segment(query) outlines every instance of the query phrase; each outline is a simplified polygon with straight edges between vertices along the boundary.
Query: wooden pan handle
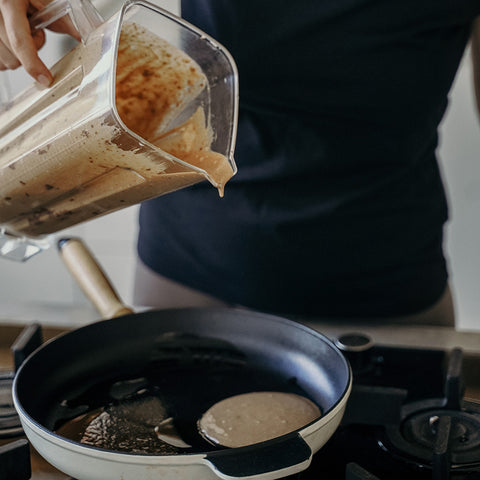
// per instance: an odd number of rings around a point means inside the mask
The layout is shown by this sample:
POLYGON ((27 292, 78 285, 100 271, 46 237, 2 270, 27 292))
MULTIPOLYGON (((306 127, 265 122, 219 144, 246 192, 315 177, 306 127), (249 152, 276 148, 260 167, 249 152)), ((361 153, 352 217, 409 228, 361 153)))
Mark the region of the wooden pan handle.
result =
POLYGON ((90 251, 86 246, 81 239, 73 237, 66 237, 60 239, 57 244, 62 260, 80 287, 99 312, 102 318, 106 319, 133 313, 132 309, 123 304, 107 276, 90 251))

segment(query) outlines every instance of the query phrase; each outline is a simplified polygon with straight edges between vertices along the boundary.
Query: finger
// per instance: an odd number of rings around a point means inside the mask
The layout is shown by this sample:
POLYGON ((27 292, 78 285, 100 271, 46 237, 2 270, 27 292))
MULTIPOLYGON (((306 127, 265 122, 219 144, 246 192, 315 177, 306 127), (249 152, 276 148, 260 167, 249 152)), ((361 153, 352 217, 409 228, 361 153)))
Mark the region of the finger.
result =
POLYGON ((4 70, 9 69, 15 69, 19 67, 20 63, 18 60, 4 44, 0 41, 0 62, 1 66, 0 69, 4 70))
POLYGON ((16 57, 11 51, 7 36, 1 16, 0 17, 0 62, 2 70, 9 69, 15 69, 20 66, 20 62, 16 57))
POLYGON ((48 29, 53 31, 57 33, 65 33, 70 35, 77 40, 81 42, 81 36, 68 15, 67 15, 54 22, 48 29))
POLYGON ((27 18, 25 5, 21 6, 21 2, 15 2, 15 5, 7 2, 2 2, 2 12, 4 21, 5 29, 7 33, 11 51, 24 67, 27 72, 40 83, 48 87, 53 80, 52 74, 38 56, 36 45, 34 40, 30 31, 30 26, 27 18))
POLYGON ((38 30, 33 33, 33 40, 37 51, 41 49, 45 43, 46 38, 45 36, 45 32, 42 30, 38 30))

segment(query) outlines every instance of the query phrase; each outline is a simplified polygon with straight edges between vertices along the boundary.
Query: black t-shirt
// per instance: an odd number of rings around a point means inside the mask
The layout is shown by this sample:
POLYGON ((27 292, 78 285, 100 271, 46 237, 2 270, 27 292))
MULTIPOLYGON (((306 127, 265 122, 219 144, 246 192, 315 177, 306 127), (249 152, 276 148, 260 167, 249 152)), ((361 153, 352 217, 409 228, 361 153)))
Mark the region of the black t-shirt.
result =
POLYGON ((471 31, 471 22, 480 12, 480 1, 471 0, 183 0, 182 16, 218 40, 230 50, 238 65, 240 84, 240 117, 235 158, 239 172, 227 185, 224 199, 220 199, 215 189, 205 182, 145 203, 140 214, 139 255, 144 262, 162 275, 235 304, 272 312, 329 316, 379 316, 412 313, 432 304, 443 292, 448 277, 443 251, 443 225, 447 218, 446 200, 435 153, 438 143, 438 127, 447 106, 449 92, 471 31))

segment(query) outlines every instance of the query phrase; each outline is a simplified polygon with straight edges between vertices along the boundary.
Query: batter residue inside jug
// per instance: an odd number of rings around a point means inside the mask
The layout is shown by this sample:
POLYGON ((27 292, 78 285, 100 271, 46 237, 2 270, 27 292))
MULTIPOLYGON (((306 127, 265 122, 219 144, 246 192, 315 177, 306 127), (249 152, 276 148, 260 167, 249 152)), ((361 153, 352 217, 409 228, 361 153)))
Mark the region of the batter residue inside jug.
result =
POLYGON ((7 125, 7 133, 0 140, 0 225, 13 232, 33 236, 48 234, 113 211, 197 183, 206 177, 188 165, 203 169, 222 195, 224 185, 235 172, 225 156, 211 150, 214 136, 200 98, 208 89, 207 79, 198 64, 182 51, 135 23, 124 23, 122 28, 118 49, 115 83, 115 105, 103 114, 92 113, 109 97, 104 75, 97 78, 92 74, 103 54, 102 36, 94 37, 85 45, 81 43, 52 68, 56 81, 49 90, 34 92, 34 98, 28 98, 30 118, 40 113, 44 116, 34 122, 21 115, 25 108, 21 101, 0 122, 7 125), (79 89, 81 80, 90 77, 94 79, 79 89), (20 118, 24 128, 17 134, 20 118), (122 120, 119 124, 115 111, 122 120))

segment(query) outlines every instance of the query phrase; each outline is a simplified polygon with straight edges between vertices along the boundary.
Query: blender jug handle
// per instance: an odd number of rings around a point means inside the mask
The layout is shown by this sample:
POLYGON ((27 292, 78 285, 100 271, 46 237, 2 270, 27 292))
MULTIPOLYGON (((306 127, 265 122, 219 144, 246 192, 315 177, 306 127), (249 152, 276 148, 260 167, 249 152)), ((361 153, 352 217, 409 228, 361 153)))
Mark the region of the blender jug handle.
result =
POLYGON ((53 0, 53 1, 30 17, 29 21, 32 29, 43 29, 68 13, 75 27, 79 33, 83 43, 85 43, 90 33, 100 26, 104 21, 101 15, 89 0, 53 0))

